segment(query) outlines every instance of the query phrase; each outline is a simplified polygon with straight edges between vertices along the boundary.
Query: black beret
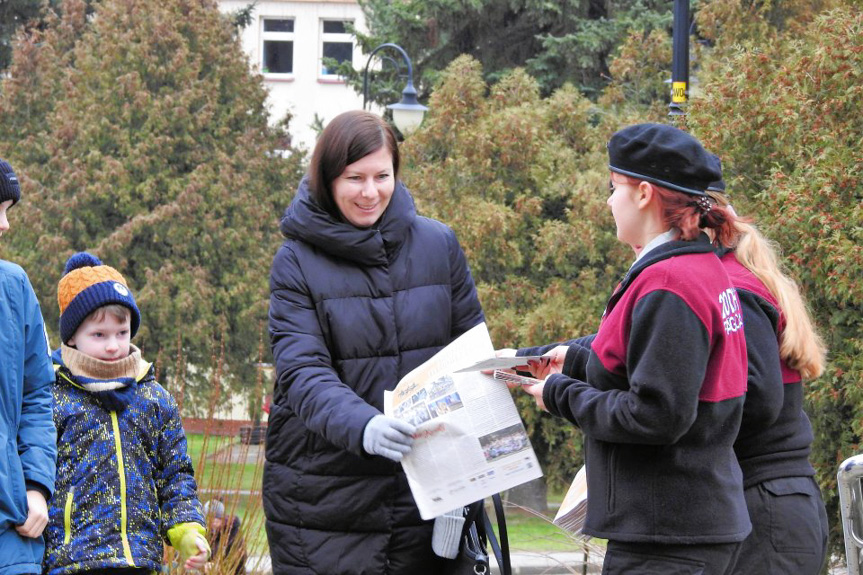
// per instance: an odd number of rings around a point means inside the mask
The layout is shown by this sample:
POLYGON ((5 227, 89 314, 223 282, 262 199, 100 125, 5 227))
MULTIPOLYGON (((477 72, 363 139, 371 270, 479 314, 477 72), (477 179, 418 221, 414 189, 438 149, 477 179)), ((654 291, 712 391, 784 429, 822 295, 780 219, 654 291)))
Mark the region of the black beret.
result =
POLYGON ((724 194, 726 193, 726 185, 724 180, 720 179, 720 180, 713 182, 708 185, 707 190, 708 191, 716 192, 724 194))
POLYGON ((625 175, 640 179, 674 190, 694 195, 703 195, 709 184, 722 179, 721 166, 718 158, 706 151, 697 139, 682 130, 668 125, 647 123, 630 126, 615 133, 607 144, 610 170, 625 175))

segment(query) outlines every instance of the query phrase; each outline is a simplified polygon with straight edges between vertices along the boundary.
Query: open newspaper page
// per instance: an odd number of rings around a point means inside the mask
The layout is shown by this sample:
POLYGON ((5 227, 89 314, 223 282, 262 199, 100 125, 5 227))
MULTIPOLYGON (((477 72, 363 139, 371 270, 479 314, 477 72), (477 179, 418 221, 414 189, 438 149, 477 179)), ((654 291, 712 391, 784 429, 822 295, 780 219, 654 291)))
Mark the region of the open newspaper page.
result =
POLYGON ((485 323, 471 329, 402 379, 394 390, 385 396, 385 414, 408 421, 418 427, 412 451, 402 462, 415 500, 423 518, 428 519, 542 476, 541 470, 513 400, 505 384, 477 371, 454 373, 460 369, 494 357, 494 349, 485 323))

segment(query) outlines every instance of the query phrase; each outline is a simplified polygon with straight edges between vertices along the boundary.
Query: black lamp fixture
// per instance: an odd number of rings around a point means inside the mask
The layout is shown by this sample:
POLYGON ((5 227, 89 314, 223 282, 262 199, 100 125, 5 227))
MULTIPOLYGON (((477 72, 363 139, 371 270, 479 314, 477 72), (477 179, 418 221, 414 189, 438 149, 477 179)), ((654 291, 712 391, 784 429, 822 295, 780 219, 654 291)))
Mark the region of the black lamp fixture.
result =
POLYGON ((411 61, 404 49, 393 43, 384 43, 373 49, 370 54, 363 74, 363 109, 366 109, 368 98, 368 72, 370 63, 377 52, 385 48, 391 48, 399 52, 406 63, 408 72, 406 85, 402 92, 402 98, 400 102, 387 105, 388 109, 392 110, 394 124, 402 134, 406 135, 414 131, 421 123, 428 108, 417 101, 417 92, 413 84, 413 71, 411 61))

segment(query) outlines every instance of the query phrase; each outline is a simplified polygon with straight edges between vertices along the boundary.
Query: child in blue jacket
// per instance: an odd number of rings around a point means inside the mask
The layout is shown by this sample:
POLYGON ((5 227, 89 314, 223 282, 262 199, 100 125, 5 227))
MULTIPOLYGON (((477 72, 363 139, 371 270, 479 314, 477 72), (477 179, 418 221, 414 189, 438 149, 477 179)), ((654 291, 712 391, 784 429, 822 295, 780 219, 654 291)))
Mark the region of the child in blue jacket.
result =
POLYGON ((121 273, 84 251, 69 258, 58 287, 62 346, 53 354, 58 367, 54 391, 54 419, 58 432, 58 471, 56 492, 50 503, 45 572, 51 575, 93 572, 148 574, 161 568, 164 540, 178 549, 187 569, 202 569, 209 555, 203 516, 177 405, 169 393, 155 381, 153 366, 142 359, 140 350, 130 343, 140 324, 140 314, 132 294, 121 273))
MULTIPOLYGON (((44 547, 42 533, 47 523, 47 500, 53 492, 56 460, 55 431, 51 416, 51 384, 53 380, 48 346, 39 304, 26 273, 17 265, 0 259, 0 393, 0 475, 0 573, 12 575, 40 573, 44 547)), ((12 167, 0 159, 0 236, 10 228, 7 212, 20 198, 20 186, 12 167)))

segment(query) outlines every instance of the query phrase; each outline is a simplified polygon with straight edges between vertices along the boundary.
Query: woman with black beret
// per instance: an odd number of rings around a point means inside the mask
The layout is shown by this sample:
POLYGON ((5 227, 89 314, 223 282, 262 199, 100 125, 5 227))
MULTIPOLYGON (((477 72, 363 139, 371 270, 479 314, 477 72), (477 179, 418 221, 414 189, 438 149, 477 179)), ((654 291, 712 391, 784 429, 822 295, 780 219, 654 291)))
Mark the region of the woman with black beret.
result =
POLYGON ((637 258, 608 301, 597 334, 549 353, 560 361, 530 362, 531 371, 544 382, 524 389, 536 399, 538 406, 577 425, 584 434, 589 504, 583 533, 609 540, 602 574, 729 574, 741 544, 751 529, 743 493, 741 472, 733 448, 743 410, 747 365, 742 316, 735 290, 703 229, 710 229, 722 242, 734 243, 736 233, 731 214, 711 201, 704 191, 720 174, 719 162, 691 135, 667 125, 640 124, 615 132, 608 144, 611 196, 607 199, 617 226, 617 238, 631 246, 637 258))

